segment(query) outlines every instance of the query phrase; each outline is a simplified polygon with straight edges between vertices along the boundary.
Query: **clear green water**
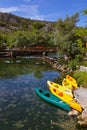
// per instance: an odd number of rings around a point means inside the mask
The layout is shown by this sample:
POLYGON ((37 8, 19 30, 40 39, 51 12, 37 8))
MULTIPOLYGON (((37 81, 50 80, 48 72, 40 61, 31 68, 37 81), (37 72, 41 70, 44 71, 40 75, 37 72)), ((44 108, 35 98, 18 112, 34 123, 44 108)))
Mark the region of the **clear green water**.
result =
POLYGON ((51 80, 53 81, 61 76, 61 74, 51 68, 51 66, 39 58, 23 58, 14 60, 10 59, 0 59, 0 130, 87 130, 87 128, 82 128, 77 125, 76 117, 72 117, 68 116, 68 113, 46 102, 41 99, 35 94, 34 89, 36 87, 40 87, 45 89, 48 90, 46 82, 47 80, 51 80))

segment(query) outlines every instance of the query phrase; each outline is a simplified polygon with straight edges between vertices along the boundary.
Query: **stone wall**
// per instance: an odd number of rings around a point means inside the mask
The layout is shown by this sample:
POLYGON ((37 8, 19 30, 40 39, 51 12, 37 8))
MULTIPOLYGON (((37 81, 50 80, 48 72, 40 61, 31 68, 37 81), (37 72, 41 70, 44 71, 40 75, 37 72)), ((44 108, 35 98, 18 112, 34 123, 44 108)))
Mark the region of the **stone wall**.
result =
POLYGON ((50 64, 51 64, 52 67, 59 71, 64 72, 72 72, 72 70, 68 68, 64 65, 60 64, 56 59, 48 57, 49 56, 43 56, 43 59, 50 64))

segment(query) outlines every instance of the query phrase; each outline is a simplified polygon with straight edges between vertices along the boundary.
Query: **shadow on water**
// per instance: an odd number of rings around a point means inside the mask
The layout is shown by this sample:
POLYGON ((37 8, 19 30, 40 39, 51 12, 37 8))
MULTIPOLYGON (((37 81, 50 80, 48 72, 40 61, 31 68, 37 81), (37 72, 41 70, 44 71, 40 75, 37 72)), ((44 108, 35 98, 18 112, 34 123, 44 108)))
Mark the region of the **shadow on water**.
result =
MULTIPOLYGON (((40 87, 48 90, 46 81, 48 80, 52 80, 53 81, 57 78, 61 76, 61 74, 51 68, 51 66, 39 58, 27 58, 29 59, 21 58, 23 59, 18 59, 16 60, 21 62, 15 62, 15 61, 10 63, 4 62, 6 61, 10 61, 10 59, 0 59, 0 130, 78 130, 80 129, 75 125, 77 125, 75 117, 70 117, 67 112, 60 109, 44 101, 38 97, 34 91, 35 86, 36 87, 40 87)), ((85 129, 81 129, 79 130, 84 130, 85 129)))

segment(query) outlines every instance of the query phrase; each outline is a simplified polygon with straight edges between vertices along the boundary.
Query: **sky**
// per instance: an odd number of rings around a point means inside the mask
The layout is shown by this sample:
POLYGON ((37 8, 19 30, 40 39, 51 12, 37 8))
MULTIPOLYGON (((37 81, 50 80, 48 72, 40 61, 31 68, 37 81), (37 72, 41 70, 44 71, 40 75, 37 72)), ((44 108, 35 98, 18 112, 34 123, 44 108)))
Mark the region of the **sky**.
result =
POLYGON ((76 24, 79 26, 83 26, 87 25, 87 16, 83 16, 81 12, 82 10, 87 9, 87 0, 1 0, 0 3, 0 12, 5 12, 14 14, 18 16, 32 19, 41 20, 52 21, 56 21, 61 18, 63 20, 65 19, 67 15, 70 16, 71 16, 78 12, 80 14, 79 17, 79 22, 76 24))

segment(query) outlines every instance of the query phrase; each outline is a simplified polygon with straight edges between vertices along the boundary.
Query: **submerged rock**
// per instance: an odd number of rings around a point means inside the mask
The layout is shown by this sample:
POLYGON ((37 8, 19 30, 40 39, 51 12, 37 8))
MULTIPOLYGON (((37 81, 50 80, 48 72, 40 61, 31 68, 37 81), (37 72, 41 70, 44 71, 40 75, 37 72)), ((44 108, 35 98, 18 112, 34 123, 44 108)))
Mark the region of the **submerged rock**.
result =
POLYGON ((79 112, 78 111, 73 109, 73 110, 68 113, 69 116, 76 115, 77 116, 79 112))
POLYGON ((82 126, 87 126, 87 108, 85 108, 82 113, 82 114, 78 116, 78 121, 79 119, 78 123, 82 126))

